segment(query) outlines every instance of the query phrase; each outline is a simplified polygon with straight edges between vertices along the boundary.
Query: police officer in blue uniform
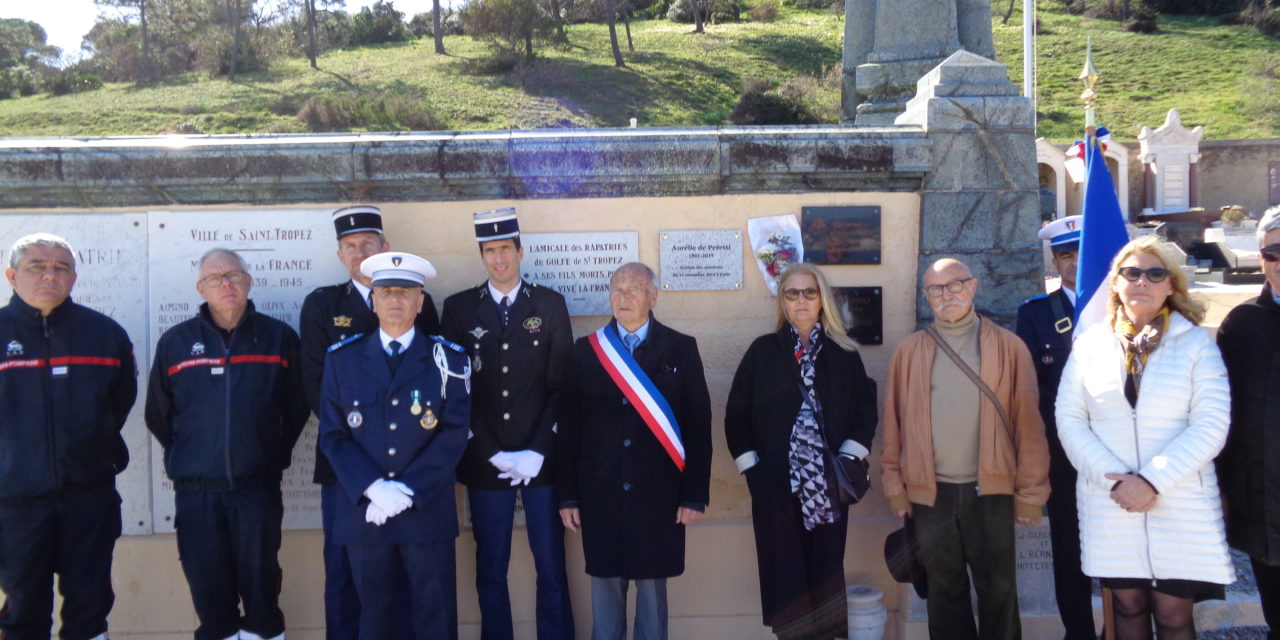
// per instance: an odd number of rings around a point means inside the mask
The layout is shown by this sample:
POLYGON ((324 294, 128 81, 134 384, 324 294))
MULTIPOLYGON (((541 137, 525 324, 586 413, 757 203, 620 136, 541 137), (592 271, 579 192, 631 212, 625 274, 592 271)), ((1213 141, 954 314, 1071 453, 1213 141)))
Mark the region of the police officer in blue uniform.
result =
POLYGON ((416 637, 426 639, 457 639, 454 541, 459 532, 454 494, 455 469, 466 445, 470 413, 469 362, 462 348, 439 337, 422 334, 413 325, 426 299, 421 287, 436 271, 425 259, 406 253, 390 252, 373 256, 362 262, 361 271, 373 284, 373 309, 379 320, 378 332, 334 345, 326 358, 320 403, 320 447, 335 470, 341 491, 334 504, 333 533, 336 543, 346 547, 361 608, 358 636, 363 640, 397 639, 397 617, 404 614, 394 593, 401 588, 394 575, 405 572, 411 593, 409 609, 416 637))
MULTIPOLYGON (((372 290, 370 280, 360 272, 360 264, 370 256, 391 250, 384 235, 380 209, 365 204, 338 209, 332 214, 338 245, 337 256, 347 269, 351 279, 343 283, 317 288, 305 298, 300 317, 301 348, 300 366, 304 392, 309 408, 319 416, 321 381, 325 357, 329 347, 357 335, 367 335, 377 331, 378 321, 370 307, 372 290)), ((360 603, 351 579, 350 565, 344 548, 333 543, 332 527, 333 505, 340 491, 331 466, 317 445, 315 460, 314 482, 321 485, 322 526, 324 533, 323 554, 325 566, 325 612, 327 640, 353 640, 357 637, 360 603)), ((416 328, 425 336, 439 333, 439 323, 434 303, 429 293, 425 293, 423 309, 415 322, 416 328)), ((402 616, 401 637, 411 636, 411 625, 407 616, 402 616)))
POLYGON ((489 278, 486 282, 448 297, 444 305, 443 322, 445 337, 466 346, 473 361, 473 406, 470 441, 458 470, 458 479, 466 485, 476 546, 476 585, 481 610, 481 640, 512 640, 514 635, 507 575, 511 551, 517 491, 522 499, 529 545, 537 572, 536 623, 538 640, 572 640, 575 635, 564 561, 563 530, 554 489, 555 467, 553 456, 560 396, 573 339, 565 298, 551 289, 520 280, 520 263, 523 255, 515 209, 507 208, 474 214, 476 237, 489 278))
POLYGON ((1045 424, 1050 453, 1050 479, 1051 492, 1047 505, 1054 562, 1055 593, 1067 640, 1093 640, 1097 637, 1093 627, 1091 579, 1082 573, 1078 515, 1076 507, 1076 471, 1065 454, 1057 434, 1054 406, 1061 375, 1070 354, 1075 315, 1077 258, 1082 216, 1067 216, 1042 227, 1037 236, 1049 243, 1053 264, 1061 276, 1061 287, 1053 292, 1032 298, 1022 303, 1017 314, 1016 332, 1030 350, 1036 367, 1040 394, 1040 411, 1045 424))

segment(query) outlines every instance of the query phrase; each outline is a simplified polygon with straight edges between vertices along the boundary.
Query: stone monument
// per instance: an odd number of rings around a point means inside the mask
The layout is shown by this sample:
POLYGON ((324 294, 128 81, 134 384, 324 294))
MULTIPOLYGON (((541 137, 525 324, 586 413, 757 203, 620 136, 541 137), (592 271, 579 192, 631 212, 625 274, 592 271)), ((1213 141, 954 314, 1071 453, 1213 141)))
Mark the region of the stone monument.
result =
POLYGON ((1197 204, 1196 166, 1200 158, 1199 145, 1204 133, 1203 126, 1198 126, 1189 130, 1182 125, 1179 112, 1175 109, 1170 109, 1163 125, 1153 131, 1147 126, 1143 127, 1138 136, 1140 147, 1139 158, 1144 166, 1144 187, 1149 208, 1144 213, 1167 213, 1185 211, 1197 204))
POLYGON ((961 49, 988 58, 994 58, 990 0, 845 0, 846 24, 843 67, 842 123, 871 126, 891 124, 915 92, 917 80, 951 54, 961 49))

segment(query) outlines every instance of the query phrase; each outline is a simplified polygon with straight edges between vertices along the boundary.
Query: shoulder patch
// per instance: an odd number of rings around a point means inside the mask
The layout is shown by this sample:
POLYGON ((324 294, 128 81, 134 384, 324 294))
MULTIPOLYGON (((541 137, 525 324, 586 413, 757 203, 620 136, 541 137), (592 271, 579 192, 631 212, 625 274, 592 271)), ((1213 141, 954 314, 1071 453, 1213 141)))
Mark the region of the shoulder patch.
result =
POLYGON ((325 353, 331 353, 340 349, 356 341, 365 336, 365 333, 357 333, 328 347, 325 353))
POLYGON ((431 335, 430 338, 436 342, 458 353, 465 353, 465 349, 462 346, 450 341, 439 335, 431 335))
POLYGON ((1046 293, 1034 296, 1023 301, 1021 304, 1025 304, 1036 301, 1043 300, 1047 300, 1050 295, 1046 293))

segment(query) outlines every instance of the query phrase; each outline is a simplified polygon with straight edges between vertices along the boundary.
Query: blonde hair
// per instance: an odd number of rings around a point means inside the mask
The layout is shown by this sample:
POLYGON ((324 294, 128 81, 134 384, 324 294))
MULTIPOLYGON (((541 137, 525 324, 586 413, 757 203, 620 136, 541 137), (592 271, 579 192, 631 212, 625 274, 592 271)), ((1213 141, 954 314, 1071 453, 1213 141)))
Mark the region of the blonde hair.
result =
POLYGON ((790 264, 778 277, 779 292, 777 298, 777 317, 776 330, 790 323, 785 313, 784 298, 781 286, 793 275, 811 275, 818 285, 822 305, 821 318, 824 334, 846 351, 856 351, 857 343, 848 335, 845 323, 841 315, 838 297, 819 268, 810 262, 790 264))
POLYGON ((1207 305, 1191 296, 1186 275, 1180 266, 1162 246, 1162 242, 1155 236, 1145 236, 1130 241, 1120 250, 1112 261, 1107 280, 1109 290, 1108 307, 1108 321, 1113 324, 1121 304, 1117 290, 1115 285, 1121 263, 1131 256, 1141 253, 1156 257, 1164 268, 1170 272, 1169 278, 1173 290, 1164 304, 1178 312, 1197 326, 1204 319, 1207 305))

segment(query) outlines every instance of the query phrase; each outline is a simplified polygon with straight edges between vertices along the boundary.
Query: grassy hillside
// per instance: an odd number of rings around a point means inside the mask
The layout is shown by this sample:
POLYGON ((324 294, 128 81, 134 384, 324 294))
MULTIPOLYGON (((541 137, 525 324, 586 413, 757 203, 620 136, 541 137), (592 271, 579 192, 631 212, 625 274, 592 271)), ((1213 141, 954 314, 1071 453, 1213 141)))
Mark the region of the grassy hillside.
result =
MULTIPOLYGON (((433 55, 430 41, 331 52, 320 58, 320 71, 311 70, 304 59, 288 60, 266 74, 243 75, 234 83, 191 74, 153 85, 111 84, 98 91, 58 97, 40 96, 0 101, 0 137, 141 135, 175 132, 244 133, 431 128, 470 130, 517 128, 626 126, 631 117, 642 126, 716 125, 725 122, 746 82, 763 80, 805 100, 817 115, 833 122, 838 110, 843 17, 830 12, 785 10, 775 22, 713 25, 705 35, 690 34, 690 26, 658 21, 637 21, 632 27, 637 52, 625 54, 629 68, 613 67, 604 25, 577 25, 569 28, 570 47, 541 49, 537 63, 517 70, 495 69, 486 46, 467 37, 446 38, 448 56, 433 55), (316 95, 355 117, 355 123, 316 127, 298 118, 299 111, 317 112, 316 95), (434 116, 426 120, 409 115, 424 111, 434 116)), ((1208 19, 1161 18, 1162 34, 1151 36, 1122 33, 1114 21, 1046 13, 1041 16, 1046 32, 1040 39, 1041 134, 1058 141, 1074 138, 1081 122, 1078 81, 1086 33, 1094 37, 1095 59, 1101 71, 1101 118, 1121 139, 1134 139, 1141 124, 1159 125, 1169 107, 1179 108, 1187 125, 1204 124, 1211 138, 1280 135, 1280 124, 1240 115, 1242 71, 1247 61, 1261 52, 1280 53, 1280 41, 1265 38, 1246 28, 1221 26, 1208 19)), ((1009 65, 1011 80, 1021 83, 1021 17, 1016 13, 1008 26, 995 25, 998 56, 1009 65)))

